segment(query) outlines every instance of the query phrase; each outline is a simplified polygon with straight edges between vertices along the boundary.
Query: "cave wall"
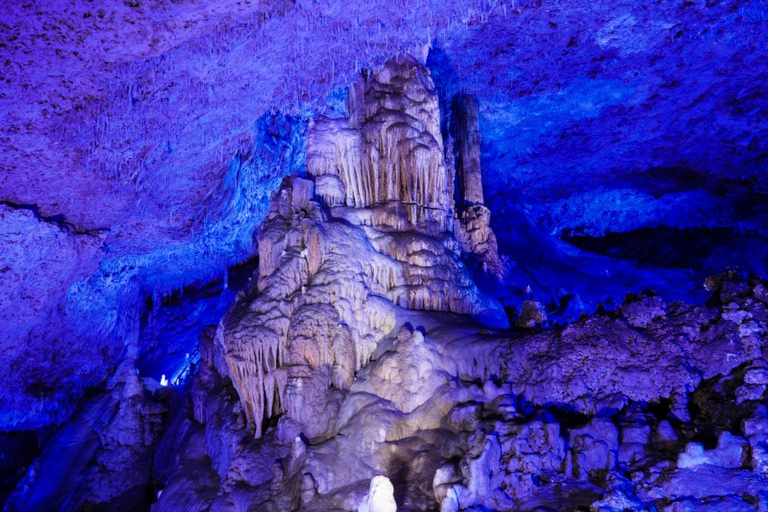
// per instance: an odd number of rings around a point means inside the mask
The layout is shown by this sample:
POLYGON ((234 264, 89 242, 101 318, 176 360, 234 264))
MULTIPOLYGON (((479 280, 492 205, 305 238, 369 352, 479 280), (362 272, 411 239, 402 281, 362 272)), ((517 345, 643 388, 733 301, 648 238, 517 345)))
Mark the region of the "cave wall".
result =
POLYGON ((765 193, 767 164, 765 82, 768 61, 766 12, 762 2, 685 2, 634 3, 630 2, 559 4, 554 2, 522 3, 512 10, 497 10, 474 32, 449 31, 436 36, 428 62, 439 88, 472 92, 479 98, 484 147, 484 174, 487 190, 523 203, 534 220, 549 232, 575 231, 596 234, 662 224, 675 227, 743 225, 744 229, 759 229, 759 213, 744 211, 765 193))
POLYGON ((2 248, 14 271, 3 272, 3 323, 14 326, 1 345, 18 366, 0 375, 0 390, 6 409, 1 428, 35 428, 65 418, 85 387, 102 381, 124 354, 135 357, 138 322, 146 296, 160 297, 191 283, 207 282, 224 274, 227 268, 254 255, 253 233, 265 216, 269 198, 286 174, 303 171, 303 137, 307 116, 338 88, 350 82, 361 67, 379 65, 392 54, 406 51, 418 54, 434 32, 455 23, 466 24, 494 6, 486 2, 410 3, 256 2, 170 3, 115 0, 94 5, 66 2, 10 2, 2 5, 3 86, 0 131, 0 199, 9 209, 34 211, 43 231, 62 234, 39 235, 35 227, 17 230, 13 214, 3 216, 4 228, 11 232, 2 248), (86 353, 70 371, 57 362, 76 344, 104 347, 104 354, 86 353), (25 284, 25 274, 38 271, 35 261, 45 259, 55 277, 40 287, 25 284), (46 367, 35 390, 20 390, 14 375, 31 375, 46 367), (62 243, 71 256, 47 258, 62 243), (75 384, 66 392, 63 382, 71 377, 75 384), (18 302, 13 297, 27 293, 29 300, 18 302), (31 257, 16 258, 15 250, 31 257))
MULTIPOLYGON (((594 2, 563 5, 553 2, 235 2, 111 2, 95 5, 60 2, 3 4, 0 181, 2 216, 2 352, 13 365, 0 369, 0 394, 3 398, 2 428, 34 428, 66 418, 85 389, 103 381, 123 356, 139 357, 138 330, 147 297, 159 298, 187 285, 221 278, 227 268, 254 255, 252 233, 266 215, 268 200, 285 174, 304 171, 304 141, 310 116, 341 111, 341 90, 363 68, 377 68, 391 55, 405 52, 426 60, 444 103, 463 91, 477 97, 485 191, 503 252, 515 252, 520 230, 514 218, 542 233, 603 235, 608 231, 633 232, 642 227, 700 228, 721 227, 762 236, 766 162, 765 51, 766 13, 760 2, 594 2)), ((750 262, 763 246, 731 243, 745 249, 721 251, 718 261, 750 262)), ((642 280, 633 267, 615 271, 637 285, 680 282, 680 274, 642 280)), ((552 284, 547 294, 556 298, 558 286, 552 284)), ((550 241, 540 243, 551 254, 550 241)))
MULTIPOLYGON (((714 289, 702 290, 699 273, 734 265, 767 273, 766 215, 768 12, 761 1, 572 2, 538 1, 357 2, 241 1, 191 2, 109 1, 98 5, 60 1, 7 3, 0 7, 0 288, 0 431, 12 431, 3 443, 52 435, 38 462, 48 473, 36 478, 34 465, 20 488, 49 489, 61 501, 76 485, 60 472, 65 457, 79 457, 69 441, 81 434, 77 422, 53 429, 72 415, 99 425, 86 439, 91 454, 109 461, 93 479, 77 483, 78 495, 123 500, 120 474, 135 463, 147 467, 153 454, 189 446, 186 460, 205 480, 195 493, 215 493, 231 464, 245 472, 228 480, 257 488, 275 476, 255 461, 274 446, 248 444, 255 433, 286 409, 306 424, 322 415, 330 428, 341 403, 336 395, 303 411, 279 389, 277 407, 259 402, 269 379, 253 379, 252 344, 225 338, 232 389, 214 373, 212 333, 205 334, 208 354, 196 353, 197 336, 237 298, 241 309, 260 302, 227 287, 233 266, 254 257, 271 198, 287 175, 337 176, 337 148, 319 135, 353 131, 352 171, 340 180, 349 194, 304 197, 317 225, 326 228, 325 207, 369 207, 383 200, 438 212, 439 227, 419 226, 420 235, 441 236, 463 223, 454 240, 409 240, 430 250, 405 250, 361 221, 355 229, 335 223, 327 247, 344 246, 345 233, 357 233, 363 269, 370 235, 385 258, 407 260, 414 300, 379 283, 393 304, 413 310, 480 314, 491 303, 494 315, 529 298, 520 326, 546 325, 546 316, 568 320, 631 291, 653 288, 670 297, 704 303, 714 289), (158 442, 165 405, 143 399, 150 389, 161 394, 159 402, 176 404, 156 381, 168 376, 174 385, 202 359, 204 365, 192 411, 174 411, 171 435, 158 442), (428 65, 407 93, 428 96, 429 109, 373 79, 393 54, 428 65), (495 275, 469 274, 454 242, 470 248, 495 275), (432 167, 448 174, 433 188, 400 189, 404 176, 432 177, 432 167), (376 196, 354 179, 396 180, 384 196, 376 196), (372 150, 397 157, 356 172, 374 160, 372 150), (444 305, 456 290, 472 307, 444 305), (477 224, 487 251, 480 253, 471 234, 477 224), (464 197, 449 197, 455 170, 464 197), (361 79, 384 89, 346 89, 361 79), (433 270, 448 285, 435 291, 433 270), (380 92, 386 106, 366 100, 380 92), (395 145, 378 144, 391 131, 395 145), (410 154, 426 147, 426 159, 410 154), (219 445, 210 439, 227 430, 219 445), (402 167, 390 177, 388 164, 402 167)), ((737 368, 759 360, 765 313, 764 284, 735 272, 727 277, 744 289, 701 310, 647 295, 627 301, 621 310, 534 338, 546 363, 565 338, 576 356, 593 348, 584 339, 611 341, 617 332, 642 345, 645 365, 680 332, 693 339, 680 358, 695 358, 699 343, 712 343, 712 353, 692 367, 713 380, 718 369, 743 383, 750 409, 764 390, 763 366, 737 368), (746 345, 734 360, 726 347, 746 345), (697 317, 692 335, 686 315, 697 317)), ((421 330, 407 328, 388 342, 396 349, 367 371, 371 381, 352 384, 385 332, 362 344, 360 359, 341 359, 331 388, 321 373, 309 391, 372 394, 398 403, 378 409, 393 419, 426 397, 415 369, 403 377, 407 393, 387 389, 402 359, 421 357, 440 372, 431 377, 493 381, 502 370, 520 375, 519 387, 548 376, 536 366, 514 370, 518 355, 499 348, 497 361, 478 356, 470 369, 466 347, 451 338, 443 355, 443 335, 425 339, 421 330)), ((488 407, 505 418, 558 425, 574 439, 596 437, 595 431, 572 429, 568 417, 528 411, 527 396, 488 407)), ((257 251, 278 284, 295 279, 267 233, 257 251)), ((315 303, 305 304, 293 330, 276 332, 310 343, 317 329, 336 332, 338 325, 313 326, 315 303)), ((591 406, 577 414, 594 414, 602 406, 569 379, 551 388, 561 403, 584 397, 591 406)), ((285 304, 328 298, 302 271, 285 304)), ((643 396, 629 370, 619 390, 634 400, 671 400, 667 388, 643 396)), ((272 216, 274 231, 288 238, 304 236, 305 218, 285 233, 274 225, 303 214, 300 208, 272 216)), ((476 350, 513 346, 505 336, 488 341, 485 328, 470 333, 476 350)), ((685 428, 674 446, 682 460, 703 447, 685 428)), ((376 443, 376 413, 364 413, 342 433, 367 429, 376 443)), ((466 506, 493 503, 469 477, 466 506)), ((472 385, 466 393, 492 401, 509 390, 472 385)), ((684 390, 675 388, 672 420, 686 422, 684 390)), ((175 470, 170 455, 152 477, 168 485, 175 470)), ((398 441, 413 433, 410 421, 392 419, 398 441)), ((23 492, 18 499, 42 507, 47 495, 23 492)), ((134 484, 144 494, 150 477, 145 471, 134 484)), ((304 489, 308 495, 333 483, 321 480, 304 489)), ((296 442, 292 459, 312 463, 296 442)), ((369 284, 355 265, 348 280, 369 284)), ((303 261, 302 248, 294 248, 286 262, 303 261)), ((656 430, 667 411, 655 412, 650 422, 656 430)), ((351 259, 328 250, 343 269, 351 259)), ((565 460, 556 431, 555 460, 565 460)), ((356 482, 360 475, 348 471, 338 481, 356 482)), ((306 361, 311 368, 329 364, 323 357, 306 361)), ((333 281, 334 268, 312 274, 333 281)), ((221 334, 240 333, 234 320, 221 334)), ((750 410, 756 421, 764 421, 764 410, 750 410)), ((587 477, 572 467, 554 471, 587 477)), ((184 496, 183 474, 173 492, 184 496)), ((549 394, 534 405, 549 408, 549 394)), ((717 425, 728 449, 727 428, 717 425)), ((488 458, 481 438, 478 458, 488 458)), ((343 305, 343 318, 356 308, 343 305)))

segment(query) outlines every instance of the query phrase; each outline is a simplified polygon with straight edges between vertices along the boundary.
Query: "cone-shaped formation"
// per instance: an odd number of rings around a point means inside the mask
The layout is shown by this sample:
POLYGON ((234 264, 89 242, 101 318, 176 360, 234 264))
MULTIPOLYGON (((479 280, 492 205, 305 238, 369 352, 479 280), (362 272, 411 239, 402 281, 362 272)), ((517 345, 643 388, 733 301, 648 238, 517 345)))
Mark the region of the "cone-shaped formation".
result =
POLYGON ((265 419, 282 412, 305 427, 305 434, 312 438, 329 434, 341 399, 360 368, 367 364, 381 339, 395 326, 395 308, 446 311, 471 315, 491 325, 506 325, 506 317, 500 305, 479 293, 462 262, 462 246, 453 235, 453 176, 444 163, 437 96, 426 70, 410 59, 397 59, 353 87, 349 96, 350 118, 342 120, 320 119, 313 124, 308 142, 308 168, 311 179, 293 178, 286 180, 273 201, 259 238, 260 261, 258 283, 247 299, 238 302, 222 322, 218 334, 222 373, 230 375, 257 437, 265 419))
MULTIPOLYGON (((427 233, 441 233, 451 230, 453 180, 444 163, 438 100, 433 83, 426 69, 410 58, 392 59, 382 70, 364 76, 361 81, 350 87, 348 99, 349 119, 318 118, 311 126, 308 145, 307 170, 311 177, 319 178, 319 193, 327 204, 387 211, 393 209, 402 213, 410 226, 427 233)), ((374 215, 374 226, 400 230, 402 225, 388 223, 390 215, 374 215)))

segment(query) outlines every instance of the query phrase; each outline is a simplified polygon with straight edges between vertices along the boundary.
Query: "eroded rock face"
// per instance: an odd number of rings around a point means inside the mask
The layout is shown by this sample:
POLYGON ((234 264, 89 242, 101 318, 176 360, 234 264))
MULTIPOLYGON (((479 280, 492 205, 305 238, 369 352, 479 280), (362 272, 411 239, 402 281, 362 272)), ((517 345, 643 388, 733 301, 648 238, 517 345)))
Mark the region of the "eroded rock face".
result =
MULTIPOLYGON (((366 78, 353 96, 349 119, 317 121, 308 149, 311 179, 289 178, 275 197, 259 239, 261 258, 257 281, 222 320, 195 395, 195 417, 214 433, 217 424, 226 434, 216 440, 206 436, 206 450, 221 481, 211 510, 227 510, 240 502, 266 510, 365 510, 380 502, 390 508, 389 481, 398 507, 410 510, 533 510, 537 508, 610 510, 696 507, 705 502, 736 508, 766 501, 768 483, 763 474, 764 409, 758 406, 767 388, 763 342, 768 323, 764 283, 732 272, 707 281, 715 297, 710 306, 687 306, 647 294, 629 296, 621 308, 591 316, 562 329, 515 335, 479 327, 466 317, 496 310, 476 289, 461 262, 462 251, 450 209, 431 209, 430 193, 410 195, 415 189, 376 189, 379 169, 370 164, 381 147, 370 142, 404 136, 404 143, 385 147, 423 151, 419 159, 396 158, 403 165, 439 164, 431 168, 450 175, 428 116, 411 105, 414 97, 427 106, 423 74, 410 63, 397 60, 385 73, 366 78), (371 98, 422 114, 402 117, 414 126, 381 123, 371 98), (393 82, 410 94, 406 101, 392 91, 393 82), (238 397, 222 395, 230 381, 238 397), (365 129, 387 136, 365 139, 365 129), (256 460, 262 461, 257 474, 248 470, 256 460), (217 386, 203 385, 206 378, 221 383, 217 386), (695 484, 696 493, 682 490, 695 484)), ((181 475, 168 477, 169 496, 178 496, 180 486, 197 484, 201 496, 212 481, 188 482, 181 475)), ((532 302, 529 328, 545 321, 532 302)), ((465 179, 465 205, 478 189, 465 179)), ((157 509, 170 510, 173 502, 160 498, 157 509)))
POLYGON ((29 391, 18 385, 15 372, 0 373, 0 425, 4 429, 48 427, 68 418, 86 386, 101 385, 121 361, 122 333, 109 331, 116 315, 140 316, 145 296, 211 280, 224 266, 243 262, 255 254, 247 239, 265 218, 270 196, 302 157, 293 153, 306 123, 306 108, 324 108, 326 95, 352 81, 363 66, 380 66, 394 53, 417 53, 436 32, 466 22, 495 6, 484 2, 409 3, 407 8, 389 2, 354 4, 342 1, 304 6, 293 0, 186 2, 169 3, 133 0, 106 0, 97 5, 75 5, 66 0, 46 2, 5 2, 0 5, 3 89, 0 93, 0 203, 16 210, 35 210, 55 231, 58 223, 74 231, 69 242, 27 223, 24 227, 9 215, 0 214, 0 272, 21 251, 23 257, 14 262, 12 274, 28 274, 26 281, 5 273, 0 279, 6 297, 0 298, 0 322, 19 334, 0 338, 0 351, 15 362, 18 373, 31 375, 29 391), (6 231, 15 232, 27 240, 7 244, 6 231), (104 328, 104 335, 85 340, 85 334, 104 328))
MULTIPOLYGON (((562 329, 517 336, 480 329, 463 314, 479 318, 498 310, 476 288, 461 260, 473 246, 458 242, 464 230, 461 208, 482 207, 470 150, 472 101, 460 97, 469 125, 458 123, 447 153, 436 130, 428 76, 413 61, 399 60, 352 88, 349 118, 317 120, 308 139, 309 179, 288 178, 274 198, 259 238, 260 258, 257 280, 219 324, 206 374, 233 385, 238 400, 202 385, 196 393, 195 417, 212 430, 217 423, 227 433, 223 440, 207 440, 207 451, 222 482, 212 510, 226 510, 231 503, 250 503, 266 510, 355 510, 390 504, 386 482, 391 482, 398 507, 415 510, 534 509, 539 506, 590 507, 600 510, 662 506, 687 500, 679 490, 703 471, 727 476, 732 487, 743 485, 748 493, 737 497, 706 483, 695 500, 752 502, 763 499, 762 452, 747 447, 762 440, 759 413, 748 411, 765 393, 762 341, 768 320, 762 285, 733 273, 708 280, 708 286, 720 299, 722 306, 692 307, 650 295, 629 296, 621 309, 587 318, 562 329), (431 199, 448 194, 445 183, 430 173, 447 176, 461 168, 460 204, 432 205, 431 199), (416 166, 422 179, 415 188, 396 186, 400 167, 416 166), (740 396, 742 412, 727 421, 719 394, 740 396), (703 428, 720 436, 715 448, 696 437, 703 428), (266 456, 275 466, 263 461, 257 477, 247 471, 252 461, 266 456), (390 168, 377 167, 382 150, 394 158, 390 168), (738 417, 749 422, 749 435, 738 430, 738 417), (226 414, 243 414, 240 427, 226 414), (395 115, 386 106, 403 109, 408 115, 395 115)), ((547 318, 532 300, 523 327, 541 325, 547 318)), ((167 479, 174 497, 185 480, 167 479)), ((213 483, 205 479, 198 494, 213 483)))
MULTIPOLYGON (((62 472, 59 459, 44 452, 15 492, 10 510, 42 510, 45 500, 74 496, 78 505, 137 503, 136 492, 157 511, 352 510, 461 510, 753 510, 768 506, 766 384, 765 334, 768 327, 767 283, 733 272, 706 280, 713 297, 706 307, 666 302, 652 295, 630 295, 620 308, 587 317, 565 328, 532 333, 488 329, 446 307, 432 309, 397 303, 410 261, 376 245, 377 236, 436 239, 425 234, 385 232, 335 219, 315 197, 312 180, 288 179, 275 200, 259 242, 268 247, 251 290, 242 296, 217 329, 208 329, 200 343, 200 365, 186 397, 181 393, 165 418, 165 434, 157 441, 163 406, 147 395, 133 374, 123 372, 112 393, 92 400, 77 421, 61 431, 49 454, 78 450, 72 473, 62 472), (153 469, 119 478, 132 465, 148 468, 153 469)), ((458 255, 448 251, 425 259, 435 266, 452 265, 448 277, 462 269, 458 255)), ((471 288, 461 297, 478 299, 482 296, 471 288)))
POLYGON ((163 415, 168 409, 160 396, 150 396, 137 376, 131 364, 124 364, 110 383, 110 389, 87 400, 73 418, 48 441, 40 457, 34 462, 9 499, 4 510, 11 511, 40 511, 59 510, 66 511, 89 510, 100 506, 112 510, 128 510, 145 509, 155 499, 150 484, 154 450, 163 428, 163 415))
MULTIPOLYGON (((107 369, 122 350, 93 332, 78 332, 75 324, 66 314, 66 301, 61 295, 61 290, 86 277, 97 268, 101 255, 102 234, 77 233, 73 226, 43 218, 32 208, 15 208, 0 203, 0 287, 4 290, 0 299, 0 353, 5 364, 0 368, 0 424, 5 428, 27 429, 60 422, 71 413, 84 388, 101 382, 108 374, 107 369), (82 343, 85 338, 93 345, 82 343)), ((102 319, 103 325, 115 320, 108 311, 102 319)))
MULTIPOLYGON (((743 208, 746 199, 759 206, 765 177, 764 46, 752 42, 766 38, 761 0, 640 7, 629 1, 561 5, 554 1, 330 2, 307 5, 293 1, 177 3, 114 0, 95 6, 56 0, 44 4, 5 2, 2 6, 4 52, 0 117, 0 201, 37 207, 42 217, 65 219, 78 233, 103 233, 102 250, 78 267, 84 277, 100 268, 90 287, 76 302, 101 302, 95 291, 130 286, 150 295, 155 287, 170 290, 220 274, 222 266, 247 259, 254 251, 237 233, 250 233, 264 218, 269 197, 292 166, 252 166, 246 163, 276 140, 265 156, 277 162, 293 135, 269 127, 269 138, 258 127, 276 111, 299 113, 324 106, 326 95, 354 78, 361 66, 379 66, 394 53, 428 54, 435 71, 441 61, 446 78, 437 85, 478 95, 487 162, 485 192, 518 202, 508 191, 523 191, 530 215, 548 232, 604 233, 606 229, 627 231, 660 223, 681 229, 712 225, 764 231, 760 208, 743 208)), ((34 324, 52 325, 50 332, 32 329, 1 345, 14 352, 20 339, 34 339, 35 348, 15 361, 37 361, 49 346, 63 347, 60 327, 62 298, 72 284, 64 268, 33 288, 34 324)), ((51 377, 58 361, 49 357, 42 366, 24 365, 22 373, 42 373, 18 410, 56 409, 58 414, 41 414, 27 426, 50 424, 67 415, 78 384, 51 377)), ((94 331, 91 319, 127 309, 120 292, 92 307, 67 312, 68 318, 94 331)), ((119 347, 102 347, 107 361, 70 357, 87 363, 66 374, 90 373, 87 382, 104 381, 92 367, 114 368, 119 362, 119 347)), ((738 252, 712 256, 713 261, 753 260, 764 268, 753 247, 765 254, 765 244, 727 243, 738 252)), ((29 253, 57 253, 57 237, 45 237, 29 253)), ((9 403, 20 393, 10 374, 1 376, 9 403)), ((19 428, 24 419, 16 414, 2 417, 4 428, 19 428)), ((9 280, 6 295, 28 294, 29 290, 9 280)), ((305 119, 299 114, 291 131, 302 132, 305 119)), ((32 256, 28 267, 34 275, 38 259, 32 256)), ((3 323, 18 321, 21 316, 9 315, 3 323)), ((78 258, 66 250, 69 262, 78 258)))

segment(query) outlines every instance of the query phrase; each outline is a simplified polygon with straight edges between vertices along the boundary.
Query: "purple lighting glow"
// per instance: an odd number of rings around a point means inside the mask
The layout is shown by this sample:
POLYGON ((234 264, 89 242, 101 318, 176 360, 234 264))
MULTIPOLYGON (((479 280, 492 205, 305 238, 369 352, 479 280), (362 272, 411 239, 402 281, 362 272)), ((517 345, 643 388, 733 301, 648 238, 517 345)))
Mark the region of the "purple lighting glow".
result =
POLYGON ((0 6, 0 506, 4 512, 97 511, 205 512, 296 511, 768 511, 768 6, 761 0, 590 1, 424 0, 325 1, 311 0, 105 0, 11 0, 0 6))

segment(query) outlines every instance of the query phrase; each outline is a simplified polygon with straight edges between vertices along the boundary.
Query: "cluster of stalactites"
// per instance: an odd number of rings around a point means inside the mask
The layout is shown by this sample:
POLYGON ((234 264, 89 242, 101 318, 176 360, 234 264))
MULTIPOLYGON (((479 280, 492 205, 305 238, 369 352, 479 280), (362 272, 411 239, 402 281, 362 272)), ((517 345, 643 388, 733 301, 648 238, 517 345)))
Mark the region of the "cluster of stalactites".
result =
MULTIPOLYGON (((368 74, 348 89, 348 118, 335 119, 320 117, 311 122, 307 142, 307 171, 315 182, 317 198, 337 217, 342 217, 355 224, 387 231, 401 232, 413 230, 433 236, 447 233, 455 236, 465 254, 477 256, 486 271, 501 278, 504 268, 499 259, 496 240, 490 226, 490 212, 484 204, 481 169, 478 103, 472 95, 458 94, 452 101, 449 123, 447 154, 440 128, 440 114, 438 98, 428 71, 413 59, 403 58, 389 61, 381 70, 368 74)), ((406 302, 430 309, 436 299, 418 296, 406 302)))
POLYGON ((345 119, 318 118, 311 124, 308 139, 307 170, 318 182, 318 194, 328 206, 343 205, 355 208, 369 208, 390 203, 406 204, 405 213, 411 227, 427 233, 442 233, 450 230, 453 202, 453 177, 444 162, 438 99, 428 71, 411 58, 394 59, 380 70, 365 77, 350 88, 348 100, 349 117, 345 119))
POLYGON ((482 201, 476 102, 463 100, 454 136, 463 197, 461 217, 455 217, 453 191, 456 166, 446 165, 437 95, 427 70, 412 59, 396 59, 350 88, 348 119, 318 118, 311 124, 307 139, 307 169, 310 180, 297 177, 286 179, 270 205, 270 211, 259 235, 259 276, 251 300, 238 302, 222 321, 217 339, 226 363, 222 373, 230 377, 244 407, 249 422, 258 437, 265 419, 281 414, 306 426, 309 437, 322 437, 332 429, 334 396, 348 389, 356 372, 369 362, 379 341, 395 326, 395 306, 418 310, 446 311, 488 317, 501 326, 507 320, 499 304, 480 294, 459 257, 462 250, 480 255, 483 261, 498 261, 495 242, 482 201))
POLYGON ((254 427, 257 433, 261 432, 263 419, 283 411, 282 399, 287 384, 287 374, 283 368, 285 363, 283 359, 285 351, 280 336, 266 328, 256 328, 249 335, 228 340, 229 353, 226 359, 228 374, 235 385, 243 405, 248 423, 254 427))
POLYGON ((372 250, 369 242, 358 228, 327 221, 317 202, 312 181, 295 177, 286 180, 273 201, 259 238, 260 261, 257 294, 251 301, 240 300, 226 315, 217 333, 217 344, 222 351, 224 366, 221 373, 229 376, 240 397, 248 423, 259 437, 265 419, 284 413, 292 419, 308 425, 308 436, 322 435, 326 421, 318 423, 316 432, 311 425, 312 416, 322 414, 313 408, 322 406, 322 394, 330 387, 340 390, 348 390, 356 372, 370 361, 378 340, 393 328, 394 320, 392 303, 382 298, 390 291, 403 288, 404 279, 398 263, 372 250), (320 393, 309 404, 307 394, 320 393))

